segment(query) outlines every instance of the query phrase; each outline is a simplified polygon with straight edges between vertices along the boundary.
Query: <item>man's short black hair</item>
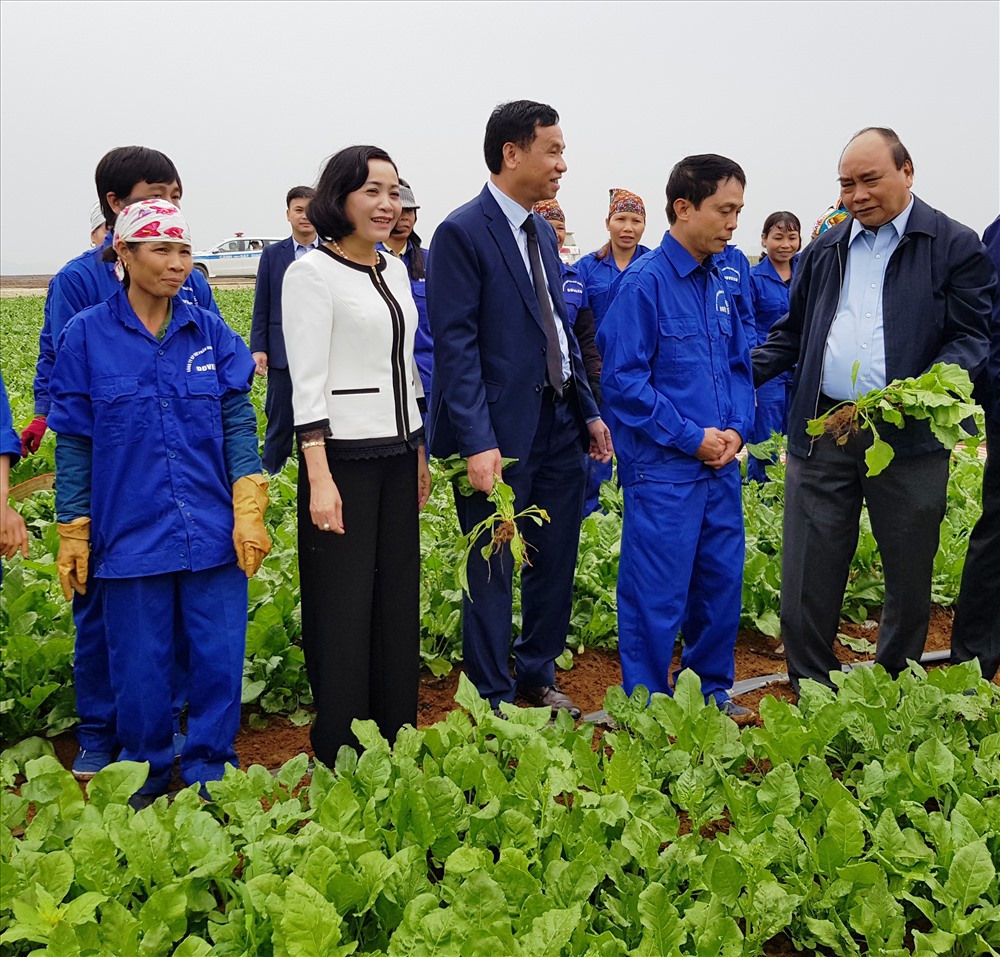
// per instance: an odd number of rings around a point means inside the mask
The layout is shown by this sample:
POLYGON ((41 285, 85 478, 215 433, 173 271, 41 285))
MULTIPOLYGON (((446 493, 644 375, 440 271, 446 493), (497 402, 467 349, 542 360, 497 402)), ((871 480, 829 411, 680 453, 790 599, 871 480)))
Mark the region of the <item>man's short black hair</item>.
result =
POLYGON ((98 163, 95 173, 95 179, 98 196, 107 226, 112 229, 117 215, 106 199, 109 192, 123 202, 129 197, 135 185, 140 182, 155 183, 176 183, 183 189, 178 172, 172 161, 160 151, 140 146, 128 146, 111 149, 98 163))
POLYGON ((396 165, 384 150, 370 145, 360 145, 346 148, 333 155, 327 162, 321 174, 314 197, 310 203, 308 215, 322 240, 339 241, 354 232, 355 227, 347 217, 344 206, 348 195, 361 188, 369 178, 369 160, 383 160, 389 162, 396 170, 396 165))
POLYGON ((902 170, 907 161, 913 170, 913 163, 911 155, 894 130, 890 128, 870 126, 862 129, 854 134, 848 144, 865 133, 874 132, 880 135, 888 145, 895 165, 898 170, 902 170))
POLYGON ((289 190, 286 197, 286 209, 290 207, 293 201, 297 199, 306 199, 311 201, 316 195, 316 190, 308 186, 296 186, 289 190))
POLYGON ((503 163, 503 146, 510 141, 526 151, 535 139, 537 126, 547 127, 559 124, 559 115, 555 109, 545 104, 527 100, 518 100, 499 105, 493 111, 487 123, 484 141, 484 153, 486 164, 492 174, 500 173, 503 163))
POLYGON ((676 164, 671 171, 666 188, 667 207, 666 211, 669 224, 673 225, 677 218, 673 207, 676 199, 687 199, 697 210, 705 199, 711 196, 718 190, 720 183, 734 177, 744 188, 746 184, 745 172, 735 161, 717 154, 699 154, 686 157, 676 164))

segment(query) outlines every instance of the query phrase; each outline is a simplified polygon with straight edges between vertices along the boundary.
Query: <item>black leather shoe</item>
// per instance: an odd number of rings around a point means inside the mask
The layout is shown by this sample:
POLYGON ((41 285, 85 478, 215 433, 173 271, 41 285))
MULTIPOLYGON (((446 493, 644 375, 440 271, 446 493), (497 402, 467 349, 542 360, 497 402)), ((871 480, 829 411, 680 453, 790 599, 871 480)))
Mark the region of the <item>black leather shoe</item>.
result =
POLYGON ((553 713, 559 710, 566 710, 575 721, 581 717, 581 711, 568 696, 559 690, 557 686, 551 685, 536 688, 520 687, 517 692, 520 697, 529 704, 535 707, 549 707, 553 713))

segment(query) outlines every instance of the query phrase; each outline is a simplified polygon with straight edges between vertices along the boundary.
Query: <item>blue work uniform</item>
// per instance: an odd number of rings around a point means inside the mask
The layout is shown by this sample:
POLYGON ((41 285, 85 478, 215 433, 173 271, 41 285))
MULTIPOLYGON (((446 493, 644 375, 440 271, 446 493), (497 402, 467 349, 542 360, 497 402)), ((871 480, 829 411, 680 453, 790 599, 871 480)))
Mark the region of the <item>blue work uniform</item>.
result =
MULTIPOLYGON (((594 318, 595 331, 598 331, 617 290, 621 277, 639 261, 650 249, 638 243, 632 257, 624 270, 620 270, 610 249, 605 257, 598 259, 596 252, 588 253, 575 264, 580 280, 584 283, 594 318)), ((613 473, 612 462, 602 463, 587 457, 587 482, 583 512, 584 517, 600 508, 599 499, 601 482, 611 480, 613 473)))
MULTIPOLYGON (((73 614, 76 631, 74 647, 74 688, 79 719, 76 733, 80 749, 112 754, 117 750, 116 723, 101 602, 101 582, 95 581, 85 595, 73 595, 73 614)), ((122 287, 111 263, 103 261, 103 254, 113 241, 113 233, 109 231, 102 245, 88 250, 67 263, 50 281, 44 307, 44 320, 39 339, 39 354, 34 382, 34 410, 36 415, 47 415, 51 404, 49 383, 60 337, 65 327, 76 314, 115 295, 122 287)), ((219 311, 207 282, 199 272, 194 270, 177 297, 183 301, 210 309, 218 315, 219 311)), ((176 711, 183 707, 183 701, 178 701, 176 711)))
POLYGON ((575 327, 577 315, 581 309, 590 306, 588 292, 576 265, 561 262, 562 291, 567 310, 567 317, 570 328, 575 327))
MULTIPOLYGON (((401 259, 406 266, 410 281, 412 295, 417 308, 418 318, 414 342, 414 359, 422 384, 426 403, 430 395, 431 375, 433 364, 433 341, 427 312, 426 293, 426 278, 413 279, 410 270, 414 246, 409 241, 404 252, 396 258, 401 259)), ((380 241, 376 247, 389 255, 397 255, 380 241)), ((429 247, 421 247, 425 260, 425 273, 430 250, 429 247)))
POLYGON ((669 668, 677 632, 683 628, 682 668, 691 668, 700 677, 706 697, 725 703, 734 677, 734 651, 741 606, 744 541, 739 467, 735 460, 716 470, 695 457, 708 426, 747 435, 753 416, 753 390, 749 351, 724 281, 712 257, 701 265, 667 232, 660 247, 625 274, 597 336, 603 359, 602 381, 604 418, 614 437, 625 506, 617 591, 620 653, 626 693, 643 684, 650 692, 670 693, 669 668))
MULTIPOLYGON (((18 436, 13 427, 12 414, 4 382, 0 371, 0 456, 9 456, 9 464, 12 468, 20 459, 21 444, 18 436)), ((0 582, 3 577, 3 570, 2 563, 0 563, 0 582)))
MULTIPOLYGON (((756 330, 756 342, 762 343, 766 340, 771 327, 777 320, 789 312, 789 285, 778 274, 768 256, 763 256, 758 264, 751 268, 750 279, 756 330)), ((758 386, 756 392, 756 410, 754 423, 747 441, 753 443, 765 442, 773 433, 786 434, 793 372, 789 370, 758 386)), ((754 481, 766 483, 765 462, 749 454, 747 461, 747 478, 754 481)), ((799 257, 795 256, 791 262, 793 274, 799 257)))
POLYGON ((133 311, 123 287, 112 298, 79 314, 64 329, 52 373, 49 424, 57 433, 57 512, 60 522, 91 516, 90 586, 100 580, 121 759, 151 762, 145 793, 162 793, 169 780, 173 763, 172 676, 176 644, 188 655, 188 734, 180 758, 181 774, 188 784, 221 778, 226 763, 237 763, 233 743, 238 728, 247 613, 247 580, 236 564, 232 487, 239 476, 261 472, 255 417, 248 397, 254 362, 244 342, 218 315, 175 298, 163 340, 149 333, 133 311))
POLYGON ((744 253, 736 245, 728 244, 721 253, 714 257, 720 276, 726 281, 731 300, 736 308, 749 348, 753 348, 759 340, 757 338, 750 264, 744 253))

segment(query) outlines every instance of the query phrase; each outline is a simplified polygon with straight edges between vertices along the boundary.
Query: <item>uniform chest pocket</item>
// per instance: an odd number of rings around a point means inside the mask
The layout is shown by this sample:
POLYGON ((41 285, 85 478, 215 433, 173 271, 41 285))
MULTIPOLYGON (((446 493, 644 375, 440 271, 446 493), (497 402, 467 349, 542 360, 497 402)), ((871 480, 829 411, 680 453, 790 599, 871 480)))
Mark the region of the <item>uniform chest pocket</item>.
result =
POLYGON ((661 317, 659 321, 659 353, 660 365, 668 370, 691 367, 703 363, 706 359, 707 353, 702 326, 698 318, 692 315, 661 317))
POLYGON ((209 362, 203 365, 207 367, 194 369, 185 375, 185 386, 186 396, 182 396, 180 418, 180 424, 189 440, 195 441, 208 438, 213 439, 222 437, 221 404, 222 391, 214 365, 209 362))
POLYGON ((123 445, 140 441, 148 427, 149 411, 149 401, 140 397, 138 377, 133 375, 107 375, 95 377, 91 384, 91 396, 93 405, 95 440, 112 445, 123 445))

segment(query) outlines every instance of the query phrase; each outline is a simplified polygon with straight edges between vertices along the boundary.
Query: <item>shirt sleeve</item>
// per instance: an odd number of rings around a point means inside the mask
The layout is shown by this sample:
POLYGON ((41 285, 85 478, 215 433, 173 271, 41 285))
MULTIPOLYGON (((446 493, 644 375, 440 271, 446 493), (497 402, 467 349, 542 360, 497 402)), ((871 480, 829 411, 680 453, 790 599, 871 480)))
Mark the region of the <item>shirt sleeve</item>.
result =
POLYGON ((10 465, 15 464, 20 458, 21 442, 13 426, 12 414, 7 392, 0 372, 0 455, 10 456, 10 465))
POLYGON ((263 467, 258 450, 257 419, 249 397, 245 392, 231 391, 222 396, 221 411, 225 460, 230 483, 234 484, 240 477, 262 473, 263 467))
POLYGON ((82 277, 76 270, 67 269, 57 274, 50 282, 44 306, 44 320, 39 339, 39 354, 34 382, 34 410, 36 415, 48 415, 51 406, 50 383, 54 365, 56 352, 62 332, 74 316, 98 301, 95 292, 87 289, 82 277))
POLYGON ((191 272, 190 280, 198 306, 208 310, 221 318, 221 313, 213 295, 211 287, 207 280, 199 270, 196 269, 191 272))
POLYGON ((597 333, 597 344, 603 356, 602 378, 601 383, 604 403, 625 427, 644 434, 656 445, 676 448, 688 455, 694 455, 704 440, 704 429, 682 415, 666 395, 652 386, 652 366, 658 344, 658 315, 656 301, 637 282, 623 281, 597 333))
POLYGON ((329 414, 325 394, 328 377, 334 318, 334 298, 328 284, 307 256, 291 264, 282 281, 282 314, 289 371, 292 382, 293 417, 297 429, 324 429, 329 427, 329 414))
POLYGON ((55 455, 56 473, 56 515, 59 522, 67 523, 77 518, 91 516, 92 465, 93 461, 92 440, 84 436, 58 435, 56 443, 55 455))

